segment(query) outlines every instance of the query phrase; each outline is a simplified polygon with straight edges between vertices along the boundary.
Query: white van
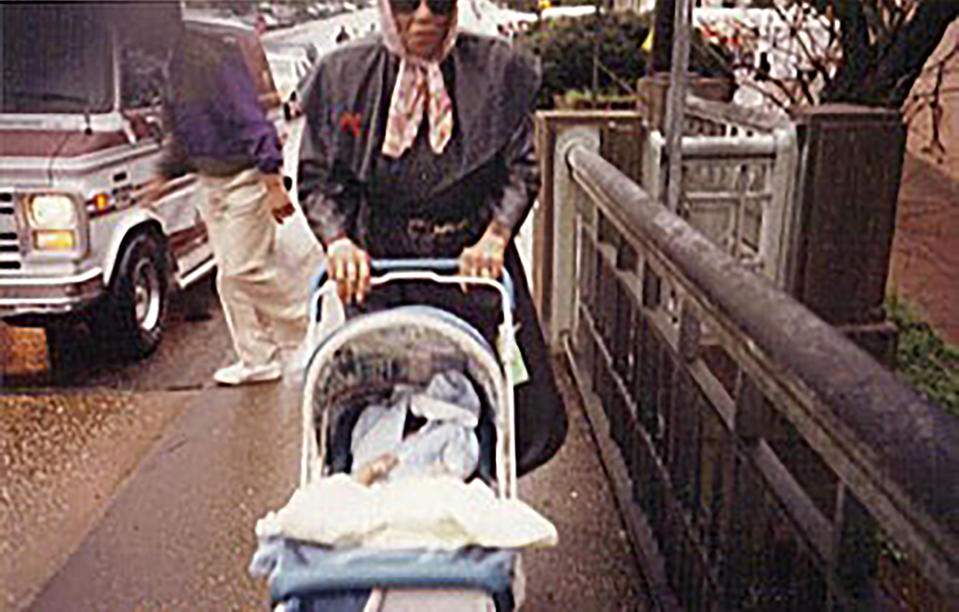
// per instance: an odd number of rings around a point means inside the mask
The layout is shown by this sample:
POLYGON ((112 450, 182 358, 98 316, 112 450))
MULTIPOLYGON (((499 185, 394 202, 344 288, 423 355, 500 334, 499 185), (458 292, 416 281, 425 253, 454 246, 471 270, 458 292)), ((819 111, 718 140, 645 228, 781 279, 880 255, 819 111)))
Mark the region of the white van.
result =
POLYGON ((147 207, 138 200, 139 191, 153 176, 165 136, 161 108, 169 46, 182 24, 219 37, 226 31, 240 45, 265 105, 275 117, 279 112, 279 100, 263 52, 251 28, 183 19, 177 2, 65 3, 0 3, 0 64, 4 73, 0 86, 0 318, 13 325, 58 327, 81 320, 133 357, 150 354, 160 342, 169 291, 186 287, 212 273, 214 263, 206 231, 194 204, 199 192, 196 178, 190 174, 167 183, 162 199, 147 207))

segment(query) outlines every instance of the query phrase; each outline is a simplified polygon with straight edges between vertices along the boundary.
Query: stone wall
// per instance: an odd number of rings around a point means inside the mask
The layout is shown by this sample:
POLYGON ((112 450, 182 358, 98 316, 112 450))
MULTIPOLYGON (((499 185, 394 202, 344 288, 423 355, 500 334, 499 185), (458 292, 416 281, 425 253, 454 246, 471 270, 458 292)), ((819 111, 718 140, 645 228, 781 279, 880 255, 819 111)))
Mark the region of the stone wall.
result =
POLYGON ((959 54, 953 55, 947 61, 942 76, 938 126, 934 128, 932 107, 923 103, 923 96, 935 88, 937 64, 959 46, 959 22, 955 22, 947 31, 942 41, 926 65, 922 77, 915 83, 905 110, 909 126, 899 199, 890 275, 890 288, 919 310, 922 317, 951 343, 959 346, 959 80, 959 54))

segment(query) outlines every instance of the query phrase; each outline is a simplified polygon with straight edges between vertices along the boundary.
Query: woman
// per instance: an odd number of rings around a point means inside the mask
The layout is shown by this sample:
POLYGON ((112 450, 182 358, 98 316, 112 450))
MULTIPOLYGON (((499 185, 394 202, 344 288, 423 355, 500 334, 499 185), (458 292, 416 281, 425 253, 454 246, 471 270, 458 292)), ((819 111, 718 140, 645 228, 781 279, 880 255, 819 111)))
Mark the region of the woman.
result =
POLYGON ((437 292, 434 286, 408 284, 382 287, 368 298, 370 258, 459 257, 462 274, 497 277, 505 266, 515 282, 519 345, 531 380, 516 387, 517 465, 521 474, 545 462, 558 450, 567 432, 565 412, 555 384, 518 253, 511 240, 532 206, 540 182, 533 147, 532 111, 540 78, 534 61, 500 40, 457 31, 457 0, 380 0, 381 34, 337 48, 321 60, 306 89, 304 100, 306 117, 299 162, 299 195, 309 222, 326 247, 328 268, 343 298, 372 309, 407 303, 428 303, 451 310, 477 326, 489 340, 495 335, 495 299, 485 290, 437 292))

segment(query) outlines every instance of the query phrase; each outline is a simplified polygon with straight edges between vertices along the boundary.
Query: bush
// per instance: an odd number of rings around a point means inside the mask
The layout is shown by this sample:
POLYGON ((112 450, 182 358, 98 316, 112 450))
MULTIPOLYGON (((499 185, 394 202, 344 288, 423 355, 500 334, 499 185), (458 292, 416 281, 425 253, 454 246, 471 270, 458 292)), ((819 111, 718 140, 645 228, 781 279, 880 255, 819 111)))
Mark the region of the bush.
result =
POLYGON ((951 414, 959 416, 959 350, 945 343, 941 337, 924 321, 918 316, 913 308, 904 303, 894 295, 886 300, 886 307, 890 320, 896 324, 899 330, 899 334, 897 346, 895 371, 903 380, 924 397, 941 405, 951 414))
MULTIPOLYGON (((599 58, 603 65, 632 86, 645 71, 647 56, 640 48, 648 33, 650 25, 650 17, 622 13, 597 17, 565 18, 538 21, 518 41, 540 57, 542 63, 543 81, 539 104, 540 108, 552 108, 554 96, 570 90, 586 90, 592 88, 594 40, 599 36, 599 58)), ((601 92, 617 91, 618 87, 608 75, 600 70, 599 87, 601 92)))
MULTIPOLYGON (((539 108, 553 108, 554 97, 570 90, 591 91, 593 84, 593 52, 598 38, 598 59, 606 69, 616 75, 616 80, 601 68, 598 77, 598 94, 605 95, 626 93, 619 80, 635 90, 638 79, 646 74, 649 56, 641 47, 652 26, 652 14, 638 15, 629 11, 602 15, 539 21, 518 38, 518 42, 540 57, 543 71, 543 83, 539 100, 539 108)), ((731 55, 725 50, 715 46, 708 47, 698 36, 694 41, 690 62, 691 70, 702 75, 728 74, 731 55)))

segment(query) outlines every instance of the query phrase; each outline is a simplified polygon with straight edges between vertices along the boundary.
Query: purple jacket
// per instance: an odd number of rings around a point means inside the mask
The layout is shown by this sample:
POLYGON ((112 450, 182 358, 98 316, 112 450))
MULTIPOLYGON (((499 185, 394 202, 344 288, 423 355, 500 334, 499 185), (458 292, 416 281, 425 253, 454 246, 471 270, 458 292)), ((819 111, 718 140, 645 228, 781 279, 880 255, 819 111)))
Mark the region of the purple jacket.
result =
POLYGON ((172 141, 159 167, 160 174, 168 179, 191 171, 214 175, 229 175, 254 166, 265 173, 277 173, 283 165, 283 156, 275 127, 261 108, 253 81, 245 62, 238 52, 210 70, 210 80, 204 96, 189 100, 177 99, 173 95, 167 104, 167 114, 172 123, 172 141))

